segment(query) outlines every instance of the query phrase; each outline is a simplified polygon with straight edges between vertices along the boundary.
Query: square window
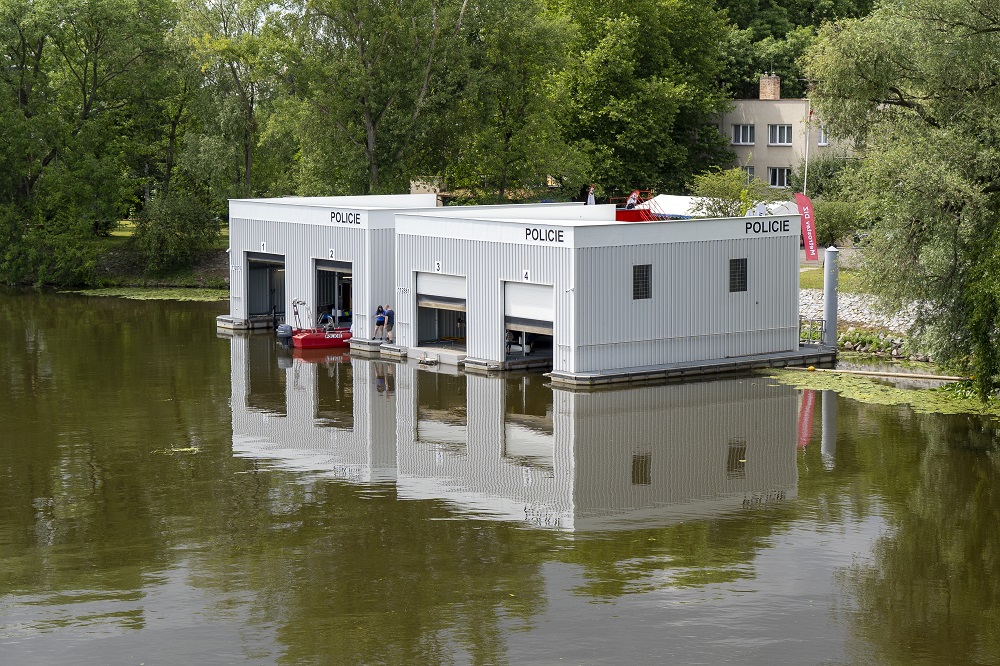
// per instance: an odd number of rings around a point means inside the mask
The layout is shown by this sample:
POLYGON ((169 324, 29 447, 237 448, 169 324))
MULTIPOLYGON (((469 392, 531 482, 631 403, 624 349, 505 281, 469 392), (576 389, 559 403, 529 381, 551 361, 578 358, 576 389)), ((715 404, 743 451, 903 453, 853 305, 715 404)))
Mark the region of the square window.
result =
POLYGON ((792 146, 792 125, 788 124, 773 124, 769 126, 769 145, 773 145, 792 146))
POLYGON ((751 124, 734 124, 732 127, 733 131, 732 138, 732 143, 736 145, 753 145, 755 141, 755 126, 751 124))
POLYGON ((755 167, 751 165, 741 167, 745 175, 745 179, 747 183, 752 182, 755 177, 755 167))
POLYGON ((774 167, 768 168, 769 186, 775 188, 788 187, 791 173, 791 167, 774 167))
POLYGON ((729 292, 746 292, 748 288, 747 265, 747 258, 729 259, 729 292))
POLYGON ((818 138, 817 145, 822 146, 829 146, 829 137, 824 125, 821 123, 818 128, 818 138))
POLYGON ((652 264, 646 264, 644 265, 633 265, 633 300, 647 299, 651 299, 651 274, 652 264))

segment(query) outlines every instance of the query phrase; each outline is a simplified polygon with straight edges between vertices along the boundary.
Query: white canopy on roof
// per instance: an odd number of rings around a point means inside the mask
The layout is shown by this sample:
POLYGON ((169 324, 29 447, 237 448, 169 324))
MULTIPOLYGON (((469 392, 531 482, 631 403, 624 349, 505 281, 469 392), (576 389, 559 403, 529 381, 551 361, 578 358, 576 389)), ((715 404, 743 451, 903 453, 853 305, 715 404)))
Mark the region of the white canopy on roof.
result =
MULTIPOLYGON (((699 197, 682 195, 670 195, 660 194, 647 201, 637 205, 636 209, 651 209, 654 213, 671 217, 682 218, 698 216, 697 210, 703 198, 699 197)), ((766 215, 798 214, 798 209, 795 201, 780 201, 766 204, 766 215)), ((758 215, 756 211, 751 211, 747 215, 758 215)))

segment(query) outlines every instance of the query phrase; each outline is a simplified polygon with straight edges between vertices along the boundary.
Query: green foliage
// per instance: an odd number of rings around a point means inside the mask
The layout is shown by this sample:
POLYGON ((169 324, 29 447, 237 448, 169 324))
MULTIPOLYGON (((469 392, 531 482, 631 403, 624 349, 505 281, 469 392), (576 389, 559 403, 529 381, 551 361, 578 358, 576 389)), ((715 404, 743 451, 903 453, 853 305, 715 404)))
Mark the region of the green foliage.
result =
POLYGON ((564 139, 558 121, 564 100, 555 99, 551 84, 553 77, 564 66, 573 28, 566 18, 546 12, 538 0, 516 0, 502 4, 486 3, 473 7, 466 19, 466 28, 475 45, 470 54, 466 91, 457 106, 456 118, 466 130, 457 140, 457 154, 447 173, 448 182, 479 200, 501 201, 512 195, 519 199, 529 198, 533 192, 545 190, 549 174, 559 176, 568 188, 582 184, 586 170, 586 156, 564 139))
POLYGON ((723 138, 711 123, 726 108, 726 100, 715 83, 723 71, 722 45, 729 30, 722 16, 708 4, 689 0, 632 2, 626 7, 587 0, 570 4, 566 10, 580 31, 569 65, 559 77, 559 94, 569 102, 564 119, 564 134, 588 153, 595 181, 611 194, 628 192, 635 188, 680 191, 693 175, 730 158, 723 138))
POLYGON ((824 26, 809 61, 809 75, 819 81, 814 100, 833 133, 853 139, 866 149, 866 158, 845 184, 872 225, 863 264, 876 293, 897 306, 913 301, 925 303, 917 323, 922 342, 936 358, 965 367, 975 376, 982 396, 988 395, 1000 377, 1000 288, 997 279, 1000 262, 1000 132, 1000 101, 996 94, 1000 78, 993 59, 1000 46, 1000 20, 986 0, 915 0, 901 4, 888 2, 866 18, 824 26))
POLYGON ((0 0, 0 165, 0 280, 67 283, 94 279, 94 265, 114 266, 120 257, 95 262, 102 240, 126 218, 140 222, 135 246, 152 267, 180 266, 194 257, 210 235, 208 219, 226 216, 230 198, 299 194, 318 195, 408 191, 411 179, 437 176, 475 202, 569 198, 591 182, 607 197, 637 188, 682 192, 694 175, 732 158, 714 124, 727 105, 727 91, 756 85, 759 70, 772 68, 785 76, 786 93, 798 94, 797 63, 821 20, 863 12, 865 0, 727 0, 720 9, 696 0, 633 0, 615 5, 588 0, 465 2, 461 0, 296 0, 280 5, 254 0, 214 3, 197 0, 0 0))
POLYGON ((158 196, 148 203, 136 220, 135 242, 139 253, 149 269, 156 271, 174 267, 191 261, 197 253, 210 245, 219 233, 219 221, 203 202, 192 196, 181 194, 167 193, 158 196))
POLYGON ((824 155, 818 158, 810 159, 807 173, 805 162, 801 163, 793 171, 790 177, 789 186, 795 192, 806 192, 811 198, 824 197, 832 199, 841 199, 846 197, 844 181, 856 170, 860 163, 858 159, 844 155, 824 155))
POLYGON ((857 218, 857 206, 851 202, 830 200, 820 198, 813 200, 817 242, 822 246, 836 245, 858 229, 857 218))
POLYGON ((694 196, 703 198, 697 209, 697 214, 707 217, 741 217, 761 203, 769 203, 781 200, 787 193, 782 190, 777 190, 769 187, 756 177, 749 178, 742 168, 737 167, 728 169, 715 168, 693 177, 691 192, 694 196))
POLYGON ((81 290, 72 293, 77 293, 87 296, 122 298, 132 300, 163 300, 211 302, 229 300, 229 289, 183 288, 101 288, 81 290))
POLYGON ((757 98, 760 75, 765 72, 777 73, 782 79, 782 96, 786 98, 805 97, 808 91, 801 64, 801 60, 811 44, 816 29, 824 23, 845 17, 859 17, 871 12, 872 0, 831 0, 819 2, 812 0, 719 0, 716 6, 725 11, 736 27, 726 44, 727 68, 723 79, 737 100, 757 98))
POLYGON ((951 414, 986 414, 1000 418, 1000 401, 992 400, 984 404, 978 397, 969 397, 967 392, 956 389, 932 388, 924 389, 903 389, 894 387, 876 378, 829 372, 810 372, 799 370, 784 369, 767 371, 767 375, 782 383, 805 389, 834 391, 841 395, 863 403, 885 405, 909 405, 916 413, 951 414))

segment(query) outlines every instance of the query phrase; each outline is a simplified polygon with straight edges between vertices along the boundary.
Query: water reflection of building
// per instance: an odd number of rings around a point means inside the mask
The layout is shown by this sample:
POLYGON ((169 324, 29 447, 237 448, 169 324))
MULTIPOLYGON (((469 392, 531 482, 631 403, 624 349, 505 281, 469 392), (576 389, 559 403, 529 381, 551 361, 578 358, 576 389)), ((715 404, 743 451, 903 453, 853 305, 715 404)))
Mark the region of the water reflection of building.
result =
POLYGON ((447 500, 463 510, 565 529, 611 529, 717 516, 795 495, 797 480, 795 450, 797 391, 758 378, 644 387, 593 393, 576 393, 549 389, 542 376, 492 377, 459 374, 443 367, 436 371, 355 358, 348 363, 293 361, 284 372, 285 411, 260 409, 256 390, 275 398, 277 377, 256 387, 254 377, 269 376, 257 363, 277 364, 272 347, 247 353, 255 338, 233 339, 233 410, 234 450, 243 455, 281 459, 283 465, 360 481, 395 480, 400 498, 447 500))
POLYGON ((341 362, 342 356, 320 354, 309 357, 295 357, 290 350, 278 349, 272 335, 234 336, 231 343, 233 448, 237 455, 281 460, 283 466, 329 474, 335 477, 367 482, 395 479, 395 379, 384 375, 389 364, 382 362, 341 362))

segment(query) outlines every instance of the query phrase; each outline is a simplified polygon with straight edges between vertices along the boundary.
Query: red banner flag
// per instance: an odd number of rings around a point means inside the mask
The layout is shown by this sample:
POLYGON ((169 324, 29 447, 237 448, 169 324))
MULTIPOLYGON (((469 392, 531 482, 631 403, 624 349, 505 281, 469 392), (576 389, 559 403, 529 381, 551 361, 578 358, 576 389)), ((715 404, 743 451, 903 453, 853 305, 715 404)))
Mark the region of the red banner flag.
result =
POLYGON ((812 261, 818 260, 815 222, 812 203, 808 197, 801 193, 796 193, 795 199, 801 218, 801 226, 807 260, 812 261))
POLYGON ((807 389, 803 391, 798 420, 798 441, 797 448, 804 449, 808 444, 811 438, 814 408, 815 402, 815 391, 807 389))

